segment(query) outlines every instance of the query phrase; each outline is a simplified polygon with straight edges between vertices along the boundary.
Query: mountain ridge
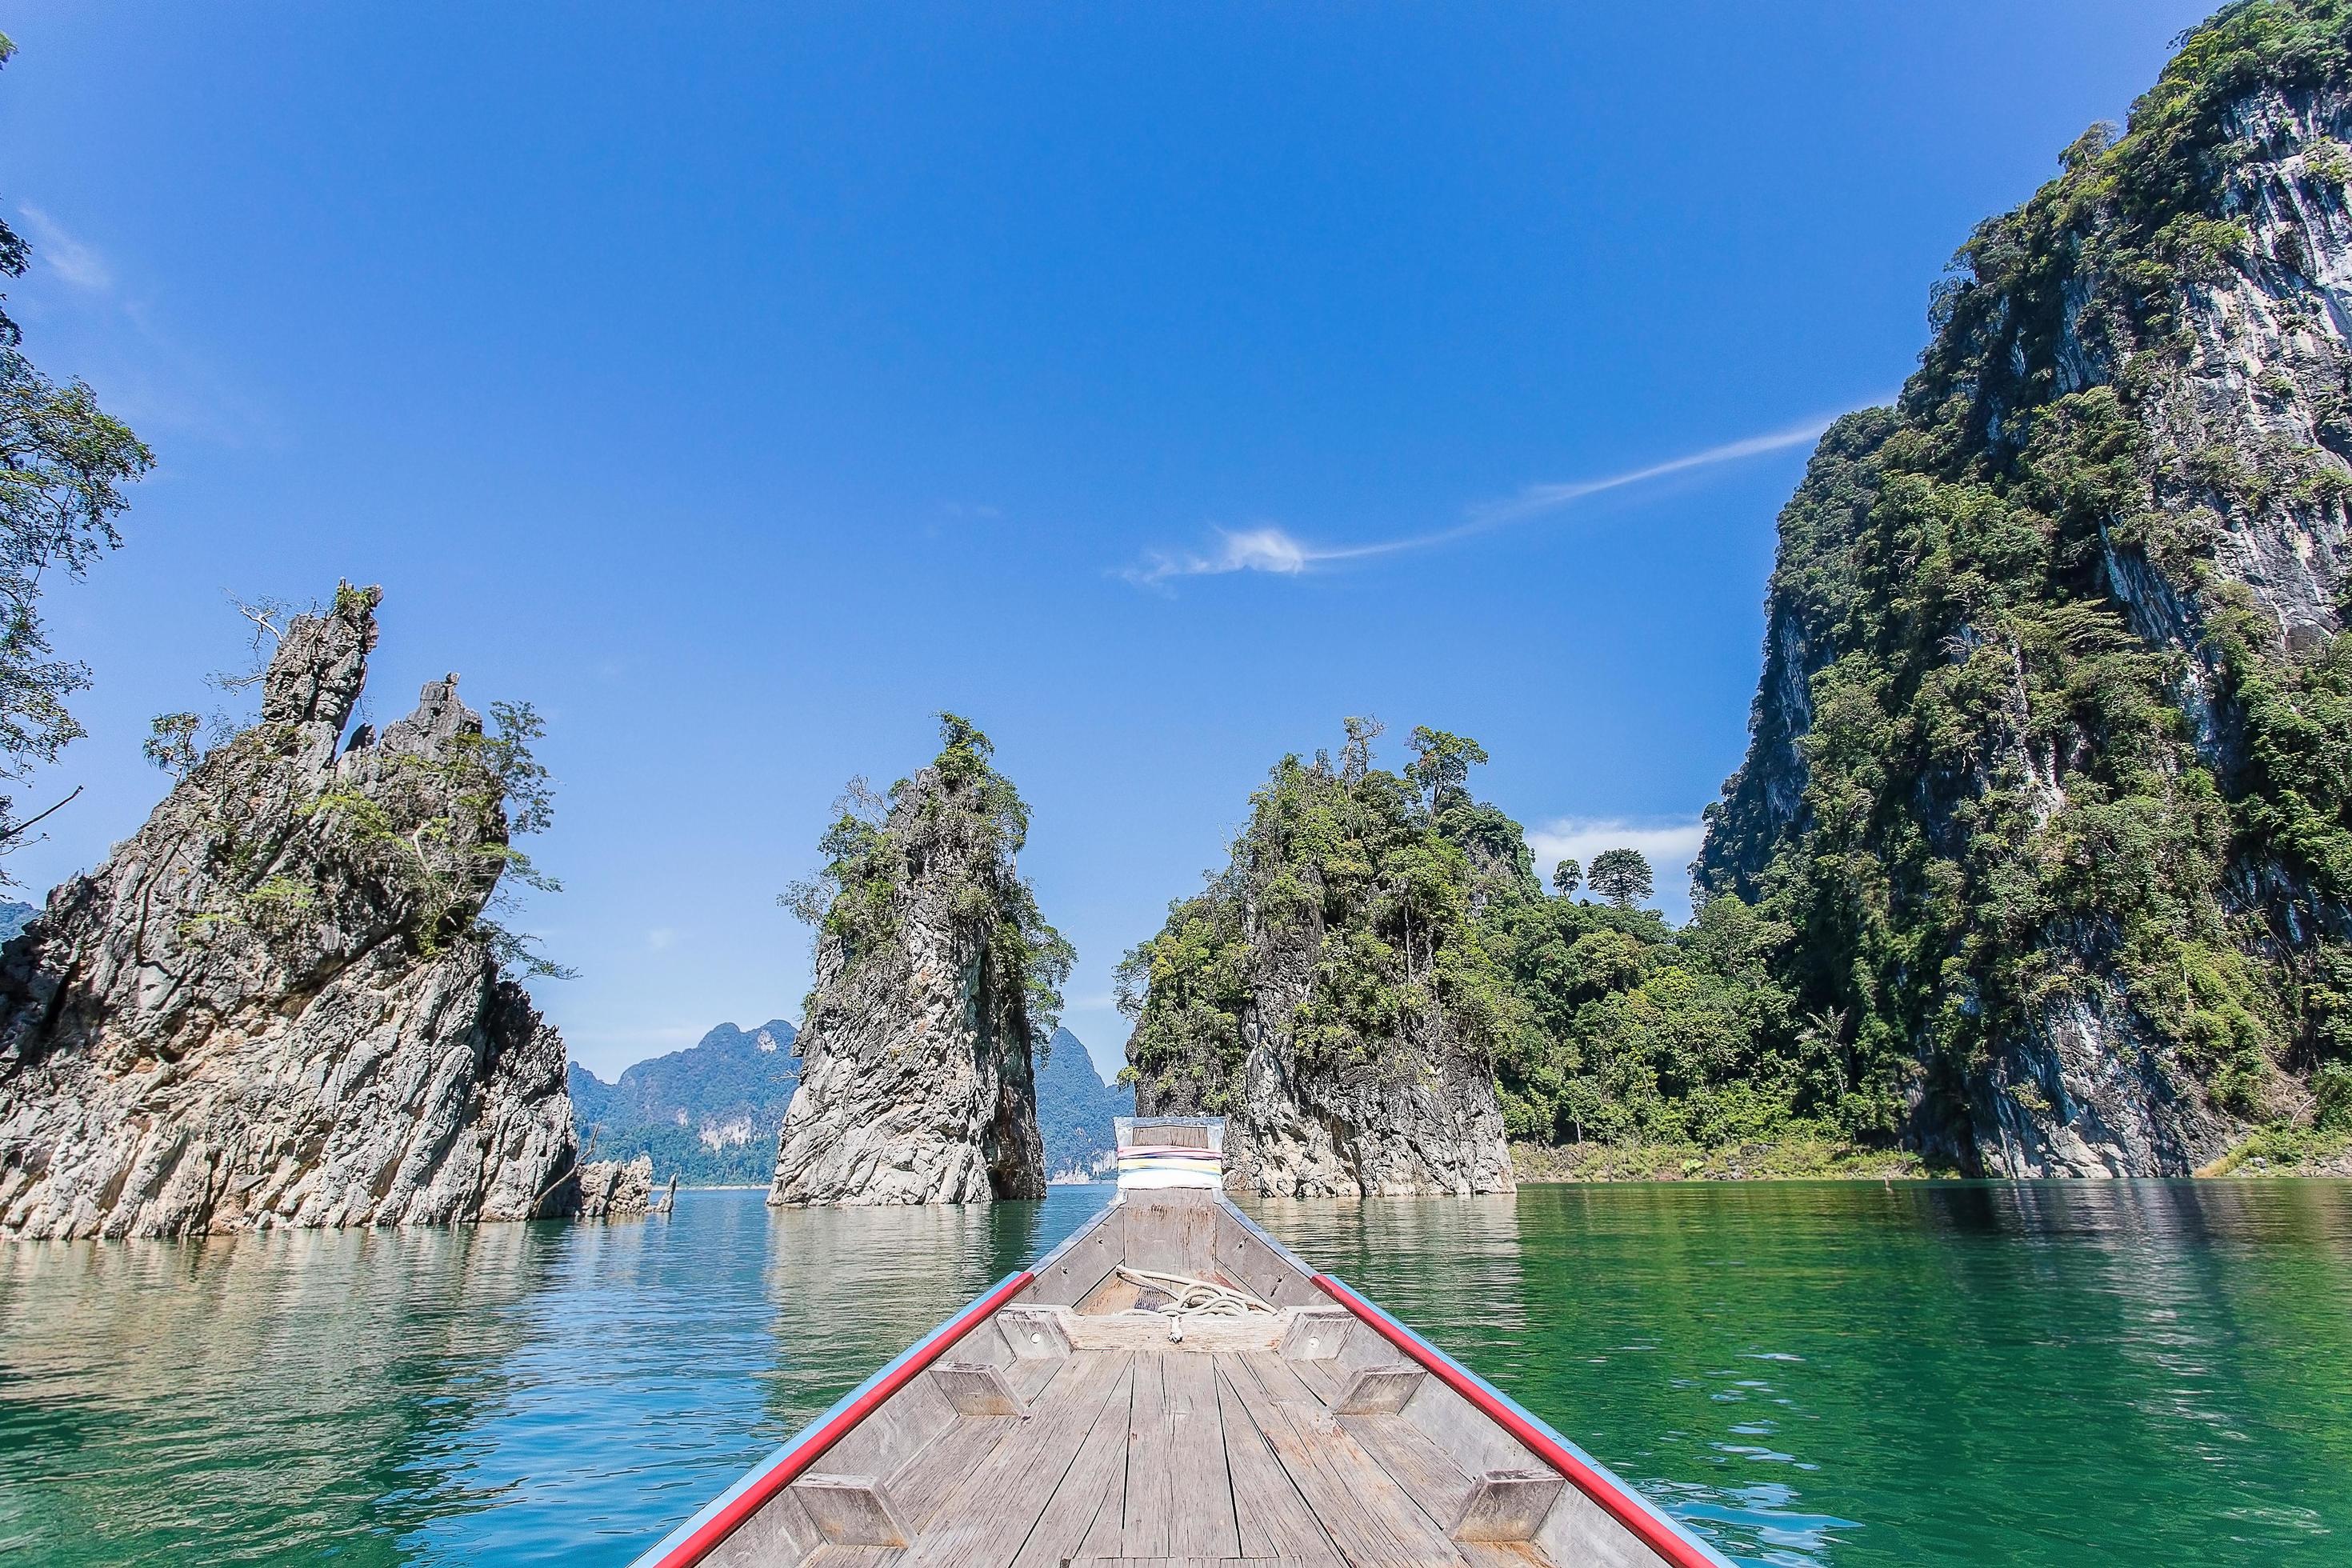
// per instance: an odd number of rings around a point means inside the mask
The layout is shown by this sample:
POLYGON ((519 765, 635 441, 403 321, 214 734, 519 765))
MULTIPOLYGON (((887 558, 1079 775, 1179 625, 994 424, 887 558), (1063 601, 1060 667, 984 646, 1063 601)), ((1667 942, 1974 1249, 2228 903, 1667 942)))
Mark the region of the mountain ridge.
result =
MULTIPOLYGON (((578 1061, 569 1063, 568 1080, 579 1142, 599 1159, 652 1158, 659 1181, 675 1173, 686 1185, 766 1185, 772 1175, 774 1148, 799 1072, 793 1024, 778 1017, 751 1031, 723 1022, 692 1046, 633 1064, 608 1084, 578 1061)), ((1133 1092, 1103 1081, 1082 1041, 1066 1028, 1057 1028, 1036 1072, 1038 1119, 1049 1178, 1097 1175, 1112 1154, 1111 1117, 1133 1113, 1133 1092)))

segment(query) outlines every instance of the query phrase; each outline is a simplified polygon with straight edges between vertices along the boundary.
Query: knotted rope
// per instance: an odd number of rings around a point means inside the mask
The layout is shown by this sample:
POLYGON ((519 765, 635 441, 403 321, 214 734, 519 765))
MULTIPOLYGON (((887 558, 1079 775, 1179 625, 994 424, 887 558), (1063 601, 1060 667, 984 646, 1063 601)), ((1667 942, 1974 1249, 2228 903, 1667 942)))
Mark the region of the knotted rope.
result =
POLYGON ((1275 1307, 1244 1289, 1184 1275, 1155 1272, 1120 1265, 1115 1272, 1129 1282, 1161 1292, 1171 1298, 1171 1304, 1157 1310, 1171 1315, 1239 1317, 1254 1313, 1275 1313, 1275 1307))

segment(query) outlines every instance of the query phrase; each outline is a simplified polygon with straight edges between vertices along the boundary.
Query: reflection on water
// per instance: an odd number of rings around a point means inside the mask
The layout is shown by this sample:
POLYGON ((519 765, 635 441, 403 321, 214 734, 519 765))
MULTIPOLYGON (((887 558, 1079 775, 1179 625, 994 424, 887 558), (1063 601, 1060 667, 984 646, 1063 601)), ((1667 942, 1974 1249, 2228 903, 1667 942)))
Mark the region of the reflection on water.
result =
POLYGON ((1385 1245, 1401 1222, 1371 1205, 1266 1205, 1259 1219, 1294 1243, 1347 1255, 1367 1289, 1412 1309, 1417 1324, 1746 1563, 1776 1564, 2352 1563, 2352 1183, 1832 1184, 1530 1188, 1517 1195, 1510 1237, 1482 1218, 1465 1229, 1478 1263, 1450 1258, 1441 1279, 1407 1248, 1385 1245))
MULTIPOLYGON (((2346 1564, 2352 1548, 2352 1184, 1714 1184, 1529 1189, 1511 1198, 1260 1205, 1257 1217, 1315 1262, 1370 1291, 1746 1562, 1803 1568, 1897 1564, 2346 1564)), ((669 1222, 0 1246, 0 1559, 68 1563, 620 1563, 951 1309, 1069 1233, 1108 1193, 1058 1187, 1045 1203, 971 1210, 767 1211, 758 1193, 685 1193, 669 1222)))
POLYGON ((32 1243, 0 1247, 0 1551, 46 1563, 155 1562, 412 1563, 624 1563, 918 1334, 1100 1206, 1108 1188, 1055 1188, 1046 1203, 919 1211, 770 1212, 757 1192, 681 1193, 674 1218, 600 1226, 490 1226, 457 1231, 267 1233, 189 1242, 32 1243))

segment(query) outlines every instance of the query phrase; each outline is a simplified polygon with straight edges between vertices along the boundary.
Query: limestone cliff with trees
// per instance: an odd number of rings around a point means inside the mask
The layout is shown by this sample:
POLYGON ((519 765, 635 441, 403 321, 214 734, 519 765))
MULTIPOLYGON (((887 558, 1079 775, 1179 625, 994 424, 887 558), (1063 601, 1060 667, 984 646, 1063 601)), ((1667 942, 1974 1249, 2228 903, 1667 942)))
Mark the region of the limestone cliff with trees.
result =
POLYGON ((1467 793, 1468 767, 1486 757, 1475 742, 1423 729, 1414 732, 1416 757, 1402 776, 1371 766, 1376 723, 1350 719, 1339 759, 1286 757, 1256 795, 1228 866, 1201 894, 1174 905, 1163 932, 1130 953, 1119 969, 1122 1001, 1137 1024, 1127 1052, 1141 1115, 1224 1114, 1229 1186, 1284 1196, 1507 1192, 1514 1184, 1493 1068, 1517 1020, 1486 943, 1492 908, 1538 895, 1519 828, 1467 793))
POLYGON ((441 1223, 567 1212, 578 1202, 563 1046, 506 969, 536 962, 485 912, 507 877, 536 878, 511 839, 547 822, 548 778, 529 750, 540 729, 529 708, 493 704, 494 731, 457 698, 456 678, 427 683, 415 710, 376 733, 363 724, 344 740, 375 639, 378 591, 341 586, 330 605, 268 627, 279 639, 261 678, 259 721, 205 752, 168 724, 157 757, 182 775, 145 826, 97 869, 54 890, 44 911, 0 954, 0 1228, 26 1237, 176 1236, 241 1227, 441 1223))
POLYGON ((1230 1182, 1240 1189, 1281 1195, 1496 1192, 1515 1184, 1510 1145, 1693 1145, 1786 1136, 1796 1123, 1797 1074, 1769 1048, 1787 1033, 1788 1003, 1762 969, 1771 933, 1737 901, 1707 910, 1679 933, 1638 901, 1649 894, 1653 872, 1639 852, 1619 847, 1595 857, 1594 902, 1574 861, 1555 866, 1549 895, 1538 884, 1520 825, 1469 791, 1469 771, 1487 754, 1470 738, 1417 728, 1401 773, 1374 767, 1378 723, 1349 719, 1339 756, 1285 757, 1257 794, 1227 864, 1201 893, 1173 903, 1162 931, 1129 953, 1118 971, 1123 1005, 1134 1020, 1128 1069, 1143 1112, 1225 1114, 1230 1182))
POLYGON ((1994 1175, 2180 1173, 2261 1149, 2284 1159, 2341 1146, 2352 1130, 2352 5, 2344 0, 2247 0, 2192 31, 2125 127, 2085 133, 2032 201, 1979 226, 1932 297, 1932 340, 1897 403, 1837 422, 1782 516, 1749 755, 1709 815, 1690 925, 1677 932, 1638 908, 1649 873, 1612 851, 1591 868, 1602 904, 1572 898, 1584 869, 1564 863, 1547 899, 1516 856, 1516 827, 1429 778, 1448 738, 1422 734, 1403 780, 1370 769, 1355 733, 1339 766, 1286 759, 1260 795, 1230 866, 1129 959, 1133 1070, 1148 1107, 1233 1110, 1271 1190, 1376 1189, 1373 1171, 1441 1187, 1478 1168, 1486 1062, 1507 1126, 1528 1142, 1753 1148, 1799 1137, 1994 1175))
POLYGON ((770 1203, 856 1205, 963 1203, 1045 1196, 1046 1174, 1036 1112, 1034 1054, 1047 1048, 1074 953, 1046 921, 1015 864, 1029 827, 1028 809, 1012 783, 992 765, 992 745, 969 721, 945 713, 937 759, 880 796, 854 782, 820 847, 827 861, 817 877, 791 889, 782 901, 816 928, 815 974, 794 1048, 803 1064, 780 1140, 770 1203))
POLYGON ((1829 431, 1782 519, 1751 751, 1711 816, 1698 880, 1718 903, 1744 902, 1774 932, 1769 968, 1806 1025, 1782 1046, 1806 1058, 1810 1106, 1857 1140, 1906 1143, 1970 1171, 2013 1175, 2181 1173, 2216 1159, 2253 1126, 2304 1130, 2352 1120, 2352 647, 2345 630, 2352 468, 2352 7, 2336 0, 2231 5, 2190 35, 2123 129, 2095 128, 2063 153, 2063 172, 2018 209, 1980 225, 1934 295, 1934 338, 1895 405, 1847 416, 1829 431))

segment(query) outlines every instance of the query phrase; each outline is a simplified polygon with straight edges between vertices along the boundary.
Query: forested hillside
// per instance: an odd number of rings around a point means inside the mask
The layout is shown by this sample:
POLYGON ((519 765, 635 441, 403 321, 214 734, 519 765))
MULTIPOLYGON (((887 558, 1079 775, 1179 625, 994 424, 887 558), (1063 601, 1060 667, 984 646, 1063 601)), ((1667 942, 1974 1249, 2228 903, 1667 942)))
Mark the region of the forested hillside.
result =
MULTIPOLYGON (((766 1185, 772 1175, 777 1141, 799 1073, 794 1026, 778 1018, 748 1032, 728 1023, 711 1029, 696 1046, 630 1066, 610 1085, 576 1062, 571 1064, 569 1086, 577 1133, 584 1148, 593 1139, 593 1157, 625 1161, 642 1153, 653 1159, 657 1181, 675 1172, 686 1185, 766 1185)), ((1066 1029, 1056 1029, 1036 1073, 1037 1115, 1048 1174, 1089 1173, 1113 1152, 1111 1117, 1132 1112, 1132 1093, 1101 1081, 1082 1042, 1066 1029)))
POLYGON ((748 1032, 728 1022, 711 1029, 694 1047, 632 1065, 610 1086, 576 1062, 570 1065, 569 1087, 579 1139, 597 1158, 628 1160, 641 1154, 651 1156, 659 1181, 675 1172, 683 1184, 766 1184, 772 1173, 775 1142, 799 1075, 793 1025, 778 1018, 748 1032))
POLYGON ((1066 1028, 1056 1028, 1036 1069, 1036 1112, 1048 1176, 1053 1180, 1108 1173, 1116 1159, 1112 1118, 1134 1114, 1134 1097, 1131 1089, 1102 1081, 1084 1044, 1066 1028))
POLYGON ((1709 1142, 1787 1134, 1819 1068, 1794 1042, 1787 1000, 1765 972, 1765 956, 1781 936, 1736 900, 1706 909, 1687 931, 1674 932, 1655 911, 1633 907, 1651 873, 1630 850, 1595 860, 1601 901, 1580 896, 1580 868, 1555 868, 1550 892, 1538 884, 1520 825, 1469 790, 1470 770, 1487 754, 1470 738, 1420 728, 1402 773, 1372 766, 1379 725, 1350 719, 1339 759, 1285 757, 1255 796, 1229 866, 1201 893, 1173 904, 1162 932, 1130 953, 1120 969, 1123 1001, 1136 1020, 1129 1058, 1146 1113, 1226 1113, 1239 1178, 1266 1193, 1488 1191, 1511 1184, 1505 1137, 1545 1142, 1709 1142))

